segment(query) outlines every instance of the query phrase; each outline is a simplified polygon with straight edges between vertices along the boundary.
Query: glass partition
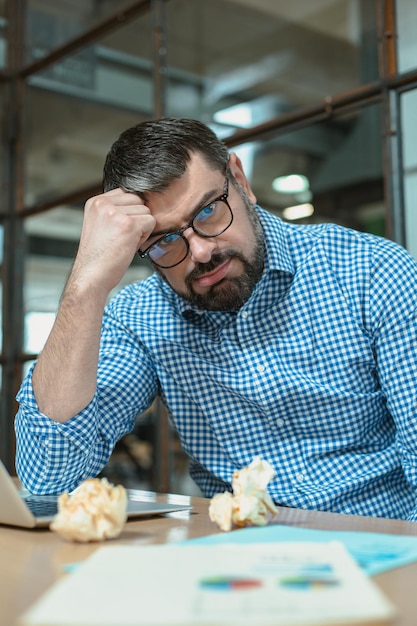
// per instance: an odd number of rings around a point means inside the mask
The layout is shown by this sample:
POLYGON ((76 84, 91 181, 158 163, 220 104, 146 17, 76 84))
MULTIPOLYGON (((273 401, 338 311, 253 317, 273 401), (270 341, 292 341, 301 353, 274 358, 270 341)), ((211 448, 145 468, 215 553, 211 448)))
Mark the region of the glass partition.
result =
POLYGON ((304 107, 319 102, 324 96, 346 91, 361 83, 374 80, 378 77, 375 2, 361 2, 341 0, 310 2, 304 0, 257 2, 242 0, 199 2, 192 0, 171 0, 167 5, 168 41, 168 110, 171 115, 186 115, 215 121, 237 127, 254 125, 298 107, 304 107))
POLYGON ((398 36, 397 44, 398 52, 398 72, 405 72, 416 68, 417 43, 416 38, 417 10, 417 5, 415 0, 398 0, 396 3, 398 36))
MULTIPOLYGON (((125 128, 138 122, 143 116, 131 110, 110 108, 107 104, 53 91, 49 91, 43 88, 32 86, 28 89, 27 100, 26 131, 27 135, 25 202, 26 206, 42 203, 75 191, 81 188, 101 181, 104 159, 111 145, 125 128)), ((51 221, 55 221, 52 213, 51 221)))
MULTIPOLYGON (((54 321, 60 298, 69 272, 71 268, 81 230, 83 214, 82 208, 76 208, 68 206, 61 206, 47 212, 27 218, 25 224, 28 252, 25 264, 25 286, 24 293, 25 327, 24 351, 31 354, 41 351, 54 321)), ((118 287, 111 293, 110 298, 126 284, 146 278, 150 273, 150 267, 138 259, 134 260, 118 287)))
MULTIPOLYGON (((68 43, 72 39, 82 34, 89 29, 94 27, 116 12, 121 12, 133 4, 131 0, 100 0, 100 2, 64 0, 26 0, 26 38, 28 43, 27 52, 27 63, 37 61, 53 50, 68 43)), ((63 63, 68 71, 72 68, 74 76, 83 73, 82 63, 90 55, 89 50, 78 53, 75 59, 67 59, 63 63)))
POLYGON ((381 113, 379 105, 372 105, 353 113, 338 116, 329 120, 275 136, 267 140, 238 147, 236 151, 241 157, 259 204, 283 218, 312 223, 319 222, 334 222, 350 227, 379 234, 384 233, 384 213, 381 131, 381 113))

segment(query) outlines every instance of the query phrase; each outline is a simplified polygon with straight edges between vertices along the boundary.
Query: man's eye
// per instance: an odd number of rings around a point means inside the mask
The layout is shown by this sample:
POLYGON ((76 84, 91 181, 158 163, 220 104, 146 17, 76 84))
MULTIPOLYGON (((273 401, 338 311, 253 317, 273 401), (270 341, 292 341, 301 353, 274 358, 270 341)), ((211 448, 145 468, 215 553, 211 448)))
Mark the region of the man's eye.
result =
POLYGON ((176 233, 170 233, 165 236, 162 241, 163 244, 171 244, 175 242, 181 236, 176 233))
POLYGON ((197 214, 195 219, 199 222, 203 222, 212 217, 216 207, 216 203, 214 202, 205 207, 197 214))

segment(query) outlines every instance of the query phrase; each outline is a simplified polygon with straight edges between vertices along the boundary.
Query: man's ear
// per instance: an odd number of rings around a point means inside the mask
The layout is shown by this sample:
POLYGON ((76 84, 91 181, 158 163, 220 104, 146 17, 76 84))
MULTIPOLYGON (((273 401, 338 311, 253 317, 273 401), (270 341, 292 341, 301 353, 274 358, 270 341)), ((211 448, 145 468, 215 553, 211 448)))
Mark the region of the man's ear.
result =
POLYGON ((253 203, 256 203, 256 197, 246 177, 242 163, 240 159, 236 153, 230 151, 229 155, 228 166, 230 171, 238 183, 239 183, 253 203))

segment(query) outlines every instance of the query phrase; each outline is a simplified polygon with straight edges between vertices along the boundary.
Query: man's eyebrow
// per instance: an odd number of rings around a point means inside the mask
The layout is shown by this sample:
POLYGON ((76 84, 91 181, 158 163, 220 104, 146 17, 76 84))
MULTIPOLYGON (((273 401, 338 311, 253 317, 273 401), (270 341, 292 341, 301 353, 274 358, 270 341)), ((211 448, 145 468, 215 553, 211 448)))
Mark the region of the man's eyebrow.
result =
MULTIPOLYGON (((219 197, 218 189, 214 189, 206 192, 195 206, 189 213, 189 217, 183 222, 186 223, 191 220, 194 215, 201 209, 215 199, 219 197)), ((175 232, 180 229, 184 224, 176 227, 167 228, 152 232, 148 239, 153 239, 154 237, 158 237, 168 233, 175 232)))

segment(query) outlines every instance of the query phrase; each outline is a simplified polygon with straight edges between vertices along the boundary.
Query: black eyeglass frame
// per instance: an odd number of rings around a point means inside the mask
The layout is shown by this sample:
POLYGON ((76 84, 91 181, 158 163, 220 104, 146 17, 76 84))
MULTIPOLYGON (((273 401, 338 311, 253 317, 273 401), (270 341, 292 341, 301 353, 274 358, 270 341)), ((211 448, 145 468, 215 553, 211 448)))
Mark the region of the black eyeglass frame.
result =
POLYGON ((184 261, 188 255, 190 247, 187 239, 183 234, 188 228, 192 228, 197 235, 204 238, 214 238, 219 236, 225 232, 231 225, 234 219, 234 215, 228 200, 229 192, 229 178, 226 173, 223 194, 215 198, 205 205, 197 210, 191 220, 179 230, 166 233, 160 237, 143 251, 138 250, 137 254, 142 258, 148 259, 151 264, 161 268, 162 269, 170 269, 178 265, 184 261), (193 223, 197 216, 207 207, 214 203, 219 201, 223 202, 229 210, 230 214, 230 221, 228 225, 215 235, 208 235, 199 231, 194 225, 193 223), (166 266, 153 261, 149 254, 152 248, 158 245, 158 243, 170 235, 178 235, 184 242, 186 247, 184 256, 180 260, 173 264, 166 266))

